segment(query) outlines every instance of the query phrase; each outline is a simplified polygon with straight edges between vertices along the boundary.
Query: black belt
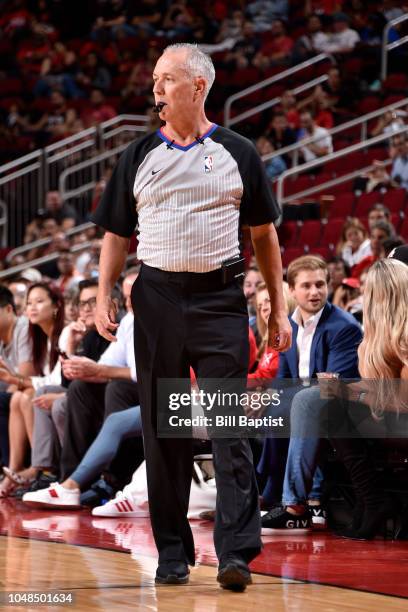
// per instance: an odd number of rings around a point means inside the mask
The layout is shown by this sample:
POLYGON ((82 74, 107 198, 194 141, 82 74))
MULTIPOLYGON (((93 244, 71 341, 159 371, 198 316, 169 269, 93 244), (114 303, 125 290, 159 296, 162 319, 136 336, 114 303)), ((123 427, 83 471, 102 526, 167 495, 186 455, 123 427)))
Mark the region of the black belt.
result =
POLYGON ((142 263, 143 277, 159 282, 178 285, 184 288, 199 291, 204 291, 213 290, 228 285, 237 280, 242 280, 244 273, 244 260, 241 258, 224 262, 220 268, 207 272, 200 273, 194 272, 178 272, 166 271, 143 264, 142 263))

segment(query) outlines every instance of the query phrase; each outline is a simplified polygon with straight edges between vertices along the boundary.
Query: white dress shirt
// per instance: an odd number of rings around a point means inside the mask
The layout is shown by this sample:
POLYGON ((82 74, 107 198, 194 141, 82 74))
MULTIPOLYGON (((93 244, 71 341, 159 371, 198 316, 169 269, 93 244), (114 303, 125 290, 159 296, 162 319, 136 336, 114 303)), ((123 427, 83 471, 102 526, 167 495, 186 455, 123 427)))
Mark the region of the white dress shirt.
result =
POLYGON ((298 357, 298 363, 299 377, 305 379, 310 377, 310 356, 313 337, 317 326, 323 311, 324 307, 314 315, 304 322, 303 322, 298 306, 293 313, 292 318, 294 322, 298 325, 297 341, 298 357))
POLYGON ((135 360, 134 347, 134 314, 129 311, 121 321, 116 334, 117 341, 110 344, 101 356, 97 362, 100 364, 117 367, 129 367, 132 380, 137 381, 135 360))
POLYGON ((351 246, 347 245, 343 247, 341 254, 344 261, 351 267, 357 264, 365 258, 373 254, 372 252, 370 239, 366 239, 355 252, 352 252, 351 246))

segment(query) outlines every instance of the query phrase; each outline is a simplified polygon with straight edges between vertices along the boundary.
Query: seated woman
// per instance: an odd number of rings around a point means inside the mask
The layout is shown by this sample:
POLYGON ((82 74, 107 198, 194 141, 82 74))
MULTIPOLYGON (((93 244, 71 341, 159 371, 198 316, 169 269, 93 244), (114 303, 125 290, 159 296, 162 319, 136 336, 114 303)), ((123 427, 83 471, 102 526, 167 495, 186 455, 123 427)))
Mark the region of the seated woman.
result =
POLYGON ((110 463, 114 458, 122 441, 128 438, 140 436, 142 432, 140 407, 136 406, 125 410, 111 414, 106 419, 97 437, 86 453, 76 470, 62 483, 55 482, 47 488, 32 492, 24 493, 22 500, 27 504, 34 507, 38 506, 69 509, 75 509, 80 507, 80 491, 93 482, 110 463))
POLYGON ((61 294, 46 283, 36 283, 30 287, 27 294, 26 313, 29 320, 29 336, 32 344, 33 364, 36 376, 22 376, 14 372, 4 364, 0 369, 0 379, 10 385, 16 385, 18 390, 13 393, 10 403, 9 432, 10 448, 9 466, 2 469, 6 475, 0 485, 0 497, 5 497, 11 494, 17 486, 25 485, 36 475, 33 468, 24 469, 24 461, 27 448, 27 440, 32 446, 33 426, 33 407, 32 402, 36 390, 45 385, 61 386, 61 368, 58 357, 58 340, 64 324, 64 304, 61 294))
POLYGON ((269 294, 265 283, 261 282, 256 289, 256 309, 257 313, 256 317, 257 329, 259 334, 260 340, 257 357, 258 361, 258 365, 255 371, 248 374, 248 389, 257 386, 263 380, 269 380, 275 377, 278 369, 279 361, 279 356, 278 352, 268 346, 268 321, 271 310, 269 294))
POLYGON ((363 315, 364 337, 358 351, 361 381, 339 386, 335 382, 326 399, 322 397, 318 387, 302 390, 293 399, 291 414, 291 426, 294 436, 310 440, 308 470, 304 475, 307 490, 311 488, 314 469, 317 464, 319 449, 319 437, 328 434, 337 454, 349 472, 356 498, 352 524, 339 534, 345 537, 362 540, 373 539, 382 523, 395 511, 384 491, 379 488, 376 472, 368 451, 365 439, 379 437, 408 438, 408 265, 390 258, 377 261, 368 272, 365 286, 363 315))

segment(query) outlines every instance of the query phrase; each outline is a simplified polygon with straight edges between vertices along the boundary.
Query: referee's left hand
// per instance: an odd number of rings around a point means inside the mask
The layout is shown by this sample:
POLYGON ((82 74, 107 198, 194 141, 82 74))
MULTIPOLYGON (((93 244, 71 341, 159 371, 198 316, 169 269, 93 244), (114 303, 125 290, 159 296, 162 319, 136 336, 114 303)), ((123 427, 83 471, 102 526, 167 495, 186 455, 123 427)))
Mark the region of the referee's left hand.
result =
POLYGON ((292 337, 292 328, 286 313, 278 314, 271 313, 268 322, 268 346, 279 352, 287 351, 291 347, 292 337))

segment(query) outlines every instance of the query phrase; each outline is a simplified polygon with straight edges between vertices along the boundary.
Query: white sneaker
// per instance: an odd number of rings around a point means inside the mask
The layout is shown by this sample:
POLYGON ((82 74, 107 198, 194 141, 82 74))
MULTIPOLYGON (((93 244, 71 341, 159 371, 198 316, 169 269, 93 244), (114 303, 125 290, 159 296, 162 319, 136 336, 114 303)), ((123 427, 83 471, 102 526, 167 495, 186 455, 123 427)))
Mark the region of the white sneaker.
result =
POLYGON ((125 517, 142 518, 149 517, 149 512, 148 503, 146 502, 141 505, 137 505, 132 499, 121 492, 118 492, 115 498, 109 501, 105 504, 92 509, 92 516, 109 517, 125 517))
POLYGON ((53 483, 50 487, 38 491, 25 493, 22 498, 23 502, 32 507, 56 508, 65 509, 77 509, 81 508, 80 501, 80 489, 71 490, 64 487, 58 483, 53 483))

